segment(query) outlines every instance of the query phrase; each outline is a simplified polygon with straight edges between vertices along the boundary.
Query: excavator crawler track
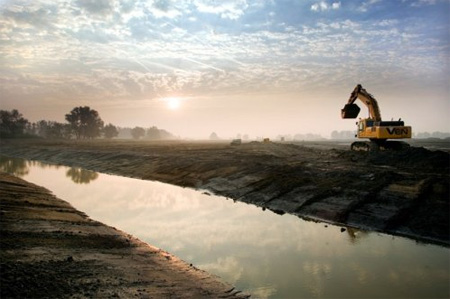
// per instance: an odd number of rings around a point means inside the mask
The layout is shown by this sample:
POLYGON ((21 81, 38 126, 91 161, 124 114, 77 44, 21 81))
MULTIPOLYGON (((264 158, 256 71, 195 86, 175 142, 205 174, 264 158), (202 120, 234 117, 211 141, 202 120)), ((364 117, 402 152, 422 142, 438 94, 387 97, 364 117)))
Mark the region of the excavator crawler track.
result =
POLYGON ((400 141, 386 141, 382 142, 378 141, 356 141, 351 144, 351 150, 354 151, 361 151, 372 152, 381 151, 392 150, 397 151, 404 150, 410 147, 408 143, 400 141))

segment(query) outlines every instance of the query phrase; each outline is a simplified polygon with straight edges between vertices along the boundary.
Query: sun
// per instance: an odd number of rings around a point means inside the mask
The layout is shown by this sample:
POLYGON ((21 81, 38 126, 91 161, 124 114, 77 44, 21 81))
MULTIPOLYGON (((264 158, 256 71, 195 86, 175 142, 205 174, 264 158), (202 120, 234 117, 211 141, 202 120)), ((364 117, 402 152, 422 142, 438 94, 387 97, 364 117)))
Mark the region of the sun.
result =
POLYGON ((176 110, 180 108, 181 104, 181 102, 180 98, 172 97, 168 98, 165 98, 164 100, 166 103, 168 108, 172 110, 176 110))

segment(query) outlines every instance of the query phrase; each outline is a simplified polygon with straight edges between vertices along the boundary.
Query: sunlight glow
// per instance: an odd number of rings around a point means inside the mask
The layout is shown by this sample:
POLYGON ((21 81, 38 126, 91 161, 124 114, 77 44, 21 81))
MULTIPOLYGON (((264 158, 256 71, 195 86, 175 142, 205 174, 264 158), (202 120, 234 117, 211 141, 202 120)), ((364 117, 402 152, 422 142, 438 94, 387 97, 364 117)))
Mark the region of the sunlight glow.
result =
POLYGON ((171 98, 165 98, 164 100, 166 103, 168 108, 172 110, 176 110, 180 108, 181 103, 181 99, 179 98, 173 97, 169 97, 171 98))

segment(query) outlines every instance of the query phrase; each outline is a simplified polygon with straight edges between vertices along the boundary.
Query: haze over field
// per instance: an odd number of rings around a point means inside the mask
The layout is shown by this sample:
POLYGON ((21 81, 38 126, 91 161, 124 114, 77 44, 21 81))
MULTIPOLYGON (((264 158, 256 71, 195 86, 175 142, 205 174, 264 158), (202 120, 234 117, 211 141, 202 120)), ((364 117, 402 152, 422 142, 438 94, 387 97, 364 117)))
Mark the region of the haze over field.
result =
MULTIPOLYGON (((223 138, 247 133, 252 137, 278 134, 315 133, 327 137, 332 130, 354 130, 354 120, 340 120, 340 111, 356 84, 360 83, 378 99, 383 119, 401 118, 417 132, 450 131, 449 52, 449 22, 450 0, 288 1, 256 1, 244 0, 226 1, 180 0, 130 1, 108 0, 48 1, 2 1, 0 6, 0 109, 17 109, 30 121, 46 120, 64 121, 64 117, 73 107, 86 105, 98 111, 105 122, 121 126, 157 126, 182 137, 207 138, 213 131, 223 138)), ((363 106, 361 117, 368 114, 363 106)))

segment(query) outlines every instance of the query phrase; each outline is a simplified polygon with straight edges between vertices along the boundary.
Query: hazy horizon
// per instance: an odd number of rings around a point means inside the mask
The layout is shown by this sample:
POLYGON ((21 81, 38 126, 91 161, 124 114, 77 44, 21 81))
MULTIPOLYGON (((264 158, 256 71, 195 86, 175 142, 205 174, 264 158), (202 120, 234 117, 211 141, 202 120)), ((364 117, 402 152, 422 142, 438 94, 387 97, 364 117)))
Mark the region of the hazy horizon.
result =
MULTIPOLYGON (((0 108, 4 110, 18 109, 31 122, 44 119, 64 122, 64 116, 77 106, 88 106, 98 111, 104 121, 121 127, 156 126, 184 138, 205 138, 215 131, 221 138, 230 138, 239 133, 256 137, 313 133, 328 137, 333 130, 344 131, 355 130, 355 120, 342 120, 339 113, 356 84, 361 83, 379 102, 383 119, 400 118, 413 127, 413 132, 450 131, 449 48, 449 20, 450 2, 446 0, 288 1, 245 1, 162 0, 152 1, 80 0, 76 1, 0 1, 0 108)), ((360 117, 367 117, 366 107, 362 107, 360 117)))

